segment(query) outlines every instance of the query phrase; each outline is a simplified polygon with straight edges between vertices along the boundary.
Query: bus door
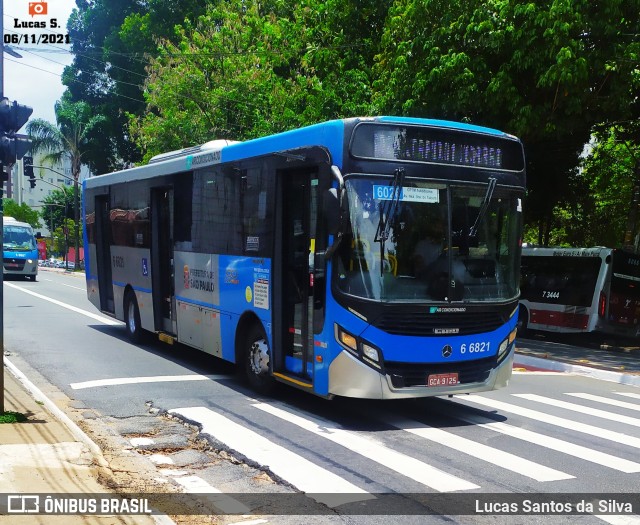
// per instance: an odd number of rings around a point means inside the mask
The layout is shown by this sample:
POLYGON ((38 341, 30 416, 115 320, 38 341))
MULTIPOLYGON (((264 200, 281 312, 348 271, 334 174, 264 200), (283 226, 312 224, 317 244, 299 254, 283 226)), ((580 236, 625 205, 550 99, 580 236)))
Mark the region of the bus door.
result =
POLYGON ((100 310, 106 312, 115 313, 114 302, 110 245, 111 241, 110 220, 110 200, 109 195, 96 196, 95 205, 96 249, 96 257, 100 302, 100 310))
POLYGON ((151 193, 152 242, 151 253, 153 302, 155 330, 176 334, 174 275, 173 242, 173 192, 171 188, 164 187, 162 188, 152 188, 151 193))
POLYGON ((282 264, 283 304, 282 319, 284 361, 278 360, 286 372, 309 380, 313 380, 313 368, 314 340, 313 336, 314 304, 314 259, 318 205, 318 176, 316 171, 305 171, 298 170, 282 172, 280 183, 283 208, 282 222, 283 228, 282 245, 283 253, 282 264))

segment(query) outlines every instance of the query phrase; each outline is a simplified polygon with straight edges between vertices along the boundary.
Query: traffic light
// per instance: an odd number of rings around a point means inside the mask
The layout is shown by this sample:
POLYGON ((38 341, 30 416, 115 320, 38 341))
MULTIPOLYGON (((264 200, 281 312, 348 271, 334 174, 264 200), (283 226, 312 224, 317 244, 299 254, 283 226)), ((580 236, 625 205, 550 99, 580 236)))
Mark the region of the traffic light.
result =
POLYGON ((0 162, 5 166, 10 166, 15 164, 16 160, 21 158, 30 150, 31 142, 26 135, 18 135, 17 132, 21 127, 25 125, 33 111, 33 109, 27 106, 21 105, 14 101, 10 102, 7 98, 0 99, 0 162))
POLYGON ((29 177, 30 188, 36 188, 36 178, 34 174, 33 163, 33 158, 30 156, 23 156, 23 170, 25 176, 29 177))

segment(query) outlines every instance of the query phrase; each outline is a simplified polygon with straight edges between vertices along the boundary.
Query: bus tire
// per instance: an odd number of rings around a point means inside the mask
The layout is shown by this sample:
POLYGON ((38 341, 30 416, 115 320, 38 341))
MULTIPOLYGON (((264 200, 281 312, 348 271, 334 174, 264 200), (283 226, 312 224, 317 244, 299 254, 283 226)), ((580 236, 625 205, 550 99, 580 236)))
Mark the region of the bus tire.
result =
POLYGON ((130 341, 135 344, 140 343, 143 337, 143 333, 140 320, 140 315, 136 297, 133 292, 130 291, 126 293, 124 301, 124 312, 127 335, 130 341))
POLYGON ((253 324, 249 330, 245 339, 244 358, 245 373, 250 386, 255 391, 263 395, 268 395, 272 393, 275 387, 275 381, 270 374, 270 352, 266 335, 261 327, 253 324))
POLYGON ((519 308, 517 324, 516 325, 517 329, 517 333, 519 336, 523 336, 527 334, 528 330, 528 312, 526 307, 520 305, 519 308))
POLYGON ((34 282, 36 281, 36 275, 32 275, 28 276, 31 281, 34 282))

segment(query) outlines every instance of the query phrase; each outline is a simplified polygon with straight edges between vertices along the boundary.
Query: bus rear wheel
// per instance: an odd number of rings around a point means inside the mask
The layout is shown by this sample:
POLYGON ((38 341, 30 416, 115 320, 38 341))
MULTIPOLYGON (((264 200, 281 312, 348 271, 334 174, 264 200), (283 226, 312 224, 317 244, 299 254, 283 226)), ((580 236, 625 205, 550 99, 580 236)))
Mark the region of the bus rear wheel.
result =
POLYGON ((140 319, 140 315, 136 297, 134 293, 128 292, 125 297, 124 306, 124 310, 127 334, 130 341, 136 344, 141 342, 143 336, 140 319))
POLYGON ((244 358, 245 372, 249 383, 252 389, 261 394, 268 395, 273 392, 275 385, 275 381, 270 374, 269 364, 270 362, 270 352, 267 339, 262 328, 254 325, 249 331, 245 340, 244 358))

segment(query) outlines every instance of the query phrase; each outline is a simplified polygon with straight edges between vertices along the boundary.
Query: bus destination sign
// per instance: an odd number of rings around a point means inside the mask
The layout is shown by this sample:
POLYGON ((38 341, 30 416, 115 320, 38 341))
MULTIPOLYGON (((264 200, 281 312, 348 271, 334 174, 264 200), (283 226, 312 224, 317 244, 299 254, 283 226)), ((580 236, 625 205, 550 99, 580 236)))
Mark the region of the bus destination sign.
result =
POLYGON ((513 171, 521 171, 524 167, 522 149, 520 143, 514 140, 498 136, 463 133, 453 130, 441 128, 370 124, 364 124, 356 127, 350 151, 356 157, 388 160, 411 161, 478 168, 499 169, 513 171))

